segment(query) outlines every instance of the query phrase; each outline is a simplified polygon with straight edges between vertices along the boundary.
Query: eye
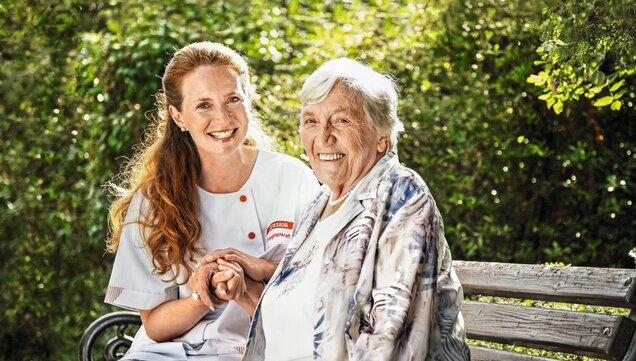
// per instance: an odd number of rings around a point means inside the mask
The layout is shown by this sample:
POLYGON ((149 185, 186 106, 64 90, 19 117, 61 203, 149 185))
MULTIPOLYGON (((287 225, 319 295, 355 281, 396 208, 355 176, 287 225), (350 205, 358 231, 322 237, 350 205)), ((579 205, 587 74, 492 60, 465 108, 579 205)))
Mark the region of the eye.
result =
POLYGON ((241 98, 237 96, 233 96, 228 99, 228 103, 237 103, 241 101, 241 98))
POLYGON ((316 124, 318 122, 313 118, 307 118, 303 120, 303 124, 306 125, 316 124))
POLYGON ((345 125, 350 123, 350 121, 346 118, 337 118, 334 122, 334 124, 339 125, 345 125))
POLYGON ((199 103, 196 107, 196 109, 202 109, 204 110, 210 108, 210 104, 206 102, 201 102, 203 103, 199 103))

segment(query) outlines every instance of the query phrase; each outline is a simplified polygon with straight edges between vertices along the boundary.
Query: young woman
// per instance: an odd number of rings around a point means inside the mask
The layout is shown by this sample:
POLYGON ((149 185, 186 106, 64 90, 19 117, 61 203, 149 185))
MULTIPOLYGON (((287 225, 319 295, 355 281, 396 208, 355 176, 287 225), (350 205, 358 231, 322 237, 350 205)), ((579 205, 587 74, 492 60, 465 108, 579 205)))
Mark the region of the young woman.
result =
POLYGON ((249 327, 249 317, 245 310, 253 310, 264 287, 282 256, 304 205, 319 186, 311 170, 295 158, 257 148, 265 138, 250 106, 250 82, 247 64, 236 52, 220 44, 204 42, 189 45, 179 50, 167 65, 158 97, 158 115, 149 137, 123 174, 124 183, 114 188, 119 196, 110 209, 112 233, 108 246, 116 256, 105 302, 139 311, 143 324, 124 360, 184 360, 204 355, 207 360, 241 359, 249 327), (231 301, 224 303, 224 292, 238 277, 227 269, 240 271, 245 292, 231 301), (198 263, 204 257, 212 262, 198 263))

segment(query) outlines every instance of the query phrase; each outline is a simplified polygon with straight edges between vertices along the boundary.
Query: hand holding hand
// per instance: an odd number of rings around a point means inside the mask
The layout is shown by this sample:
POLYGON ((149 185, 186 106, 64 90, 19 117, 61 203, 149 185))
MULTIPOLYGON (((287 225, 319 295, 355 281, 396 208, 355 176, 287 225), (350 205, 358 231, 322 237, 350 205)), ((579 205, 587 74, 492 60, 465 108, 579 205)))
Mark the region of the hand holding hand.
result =
POLYGON ((251 256, 233 248, 227 248, 225 249, 217 250, 207 255, 199 262, 203 264, 215 262, 220 259, 234 263, 238 265, 248 277, 255 281, 268 281, 274 273, 277 265, 267 260, 251 256))
POLYGON ((210 289, 213 277, 219 270, 219 266, 217 262, 211 262, 203 263, 199 262, 195 267, 195 270, 188 281, 188 285, 192 290, 198 294, 199 301, 212 310, 214 310, 217 305, 223 303, 223 300, 218 299, 210 289))
POLYGON ((237 300, 243 296, 247 291, 245 275, 241 266, 236 263, 226 261, 222 259, 217 259, 219 270, 220 271, 215 274, 212 281, 215 291, 216 296, 221 299, 226 301, 233 300, 237 300))

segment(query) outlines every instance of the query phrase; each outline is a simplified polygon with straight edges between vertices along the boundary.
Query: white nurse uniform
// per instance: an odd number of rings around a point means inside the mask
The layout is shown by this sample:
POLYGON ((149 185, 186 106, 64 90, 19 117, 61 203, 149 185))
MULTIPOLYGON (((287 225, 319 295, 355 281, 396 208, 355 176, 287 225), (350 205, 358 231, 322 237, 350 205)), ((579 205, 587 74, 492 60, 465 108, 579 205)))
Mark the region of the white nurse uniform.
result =
MULTIPOLYGON (((197 187, 197 195, 200 201, 199 221, 202 227, 201 247, 207 252, 217 249, 232 247, 251 255, 277 262, 281 260, 292 234, 292 227, 299 221, 302 210, 318 188, 318 184, 312 171, 299 160, 282 154, 259 150, 255 165, 249 178, 239 191, 227 194, 211 194, 197 187)), ((143 218, 147 208, 147 201, 139 192, 131 201, 117 252, 106 296, 105 302, 128 309, 139 310, 151 309, 167 301, 191 296, 192 292, 186 284, 179 285, 153 273, 152 260, 142 238, 143 228, 136 221, 143 218)), ((239 305, 232 301, 219 307, 209 313, 186 334, 169 342, 157 343, 148 338, 143 327, 139 330, 130 349, 122 360, 187 360, 203 358, 207 360, 240 360, 249 328, 249 318, 239 305)))

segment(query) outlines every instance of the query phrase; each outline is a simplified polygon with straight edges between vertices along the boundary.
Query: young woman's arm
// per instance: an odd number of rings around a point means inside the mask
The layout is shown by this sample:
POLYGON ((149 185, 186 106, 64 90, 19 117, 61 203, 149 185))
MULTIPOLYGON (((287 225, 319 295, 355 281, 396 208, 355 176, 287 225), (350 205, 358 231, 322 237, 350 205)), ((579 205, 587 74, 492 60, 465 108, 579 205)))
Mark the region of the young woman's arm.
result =
MULTIPOLYGON (((149 310, 140 310, 140 315, 148 337, 157 342, 163 342, 171 340, 184 334, 198 323, 210 310, 214 310, 215 306, 223 302, 210 293, 209 287, 212 277, 218 270, 218 266, 215 262, 197 267, 188 281, 188 286, 199 296, 198 299, 191 297, 165 302, 154 308, 149 310)), ((225 285, 219 285, 221 288, 225 285)))

